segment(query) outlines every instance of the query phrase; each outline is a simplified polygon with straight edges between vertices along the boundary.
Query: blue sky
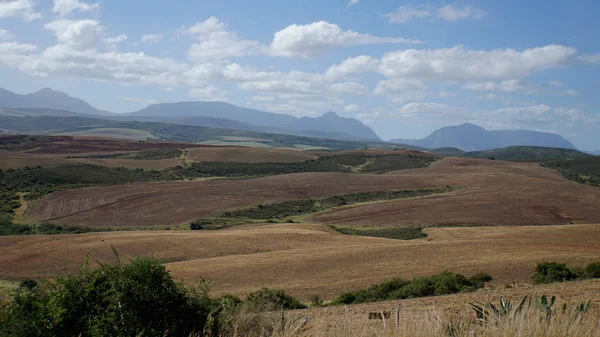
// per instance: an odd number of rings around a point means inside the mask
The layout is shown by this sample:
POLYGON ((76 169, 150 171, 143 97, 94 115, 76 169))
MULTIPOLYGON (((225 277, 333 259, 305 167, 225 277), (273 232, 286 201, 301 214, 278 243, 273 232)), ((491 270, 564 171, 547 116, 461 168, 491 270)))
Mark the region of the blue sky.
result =
POLYGON ((419 138, 442 126, 472 122, 489 129, 522 128, 559 133, 584 150, 600 150, 600 99, 596 91, 600 86, 600 24, 597 20, 599 1, 405 1, 363 0, 213 1, 105 0, 101 2, 70 0, 0 0, 0 87, 19 93, 29 93, 47 86, 83 99, 98 108, 116 112, 134 111, 153 103, 187 100, 220 100, 247 107, 301 116, 317 116, 328 111, 359 119, 371 127, 383 138, 419 138))

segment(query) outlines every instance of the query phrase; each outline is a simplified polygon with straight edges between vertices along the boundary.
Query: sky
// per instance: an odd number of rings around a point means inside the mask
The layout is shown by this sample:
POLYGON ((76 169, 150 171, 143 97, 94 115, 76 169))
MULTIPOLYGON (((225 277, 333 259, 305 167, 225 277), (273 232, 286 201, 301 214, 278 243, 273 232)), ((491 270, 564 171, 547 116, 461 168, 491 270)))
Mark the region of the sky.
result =
POLYGON ((383 138, 422 138, 439 127, 471 122, 489 129, 527 129, 559 133, 583 150, 600 150, 600 39, 596 36, 600 30, 600 0, 417 1, 359 0, 214 0, 210 1, 154 0, 104 0, 100 2, 72 0, 0 0, 0 87, 23 95, 47 86, 85 100, 97 108, 114 112, 132 112, 151 104, 189 100, 229 102, 236 105, 297 116, 318 116, 328 111, 361 120, 383 138))

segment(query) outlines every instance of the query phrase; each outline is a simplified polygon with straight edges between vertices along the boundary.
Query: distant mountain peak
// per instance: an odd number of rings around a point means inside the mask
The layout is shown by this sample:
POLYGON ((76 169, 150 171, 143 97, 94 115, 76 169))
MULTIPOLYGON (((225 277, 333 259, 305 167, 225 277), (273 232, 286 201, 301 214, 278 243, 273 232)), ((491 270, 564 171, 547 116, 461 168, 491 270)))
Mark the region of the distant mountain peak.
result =
POLYGON ((339 118, 339 115, 336 113, 332 111, 330 111, 325 113, 320 117, 325 118, 339 118))

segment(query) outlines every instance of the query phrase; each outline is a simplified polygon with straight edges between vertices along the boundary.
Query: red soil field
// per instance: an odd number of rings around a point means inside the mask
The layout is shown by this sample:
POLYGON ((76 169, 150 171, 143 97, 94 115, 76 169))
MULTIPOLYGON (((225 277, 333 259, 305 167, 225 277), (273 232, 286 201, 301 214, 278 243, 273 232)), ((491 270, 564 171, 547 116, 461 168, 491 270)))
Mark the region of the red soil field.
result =
POLYGON ((262 203, 269 203, 286 200, 320 197, 359 192, 395 189, 436 187, 441 185, 425 181, 402 181, 391 175, 326 173, 302 173, 241 180, 218 180, 187 182, 155 182, 91 188, 55 192, 45 198, 32 202, 26 213, 27 218, 37 221, 46 221, 64 224, 106 227, 148 226, 173 225, 212 215, 224 210, 262 203))
POLYGON ((378 226, 395 225, 490 224, 511 225, 527 225, 585 223, 600 221, 600 189, 576 183, 565 179, 556 172, 536 164, 507 162, 477 159, 446 158, 425 169, 399 171, 386 174, 406 183, 428 183, 438 185, 465 185, 466 189, 457 193, 420 199, 391 201, 333 210, 313 216, 309 221, 328 224, 378 226))
POLYGON ((32 203, 26 214, 29 219, 66 224, 96 226, 154 226, 179 224, 228 209, 294 199, 329 196, 357 192, 396 189, 405 189, 465 185, 467 189, 448 195, 433 196, 427 198, 374 203, 337 209, 315 215, 308 221, 341 225, 408 225, 473 224, 532 225, 600 222, 600 189, 566 180, 556 172, 536 164, 518 163, 473 159, 446 158, 426 168, 393 172, 385 175, 365 174, 318 173, 294 174, 244 180, 219 180, 196 182, 143 183, 57 192, 32 203))
POLYGON ((318 156, 305 151, 289 149, 276 149, 254 148, 232 147, 204 147, 200 148, 189 149, 187 157, 189 160, 196 161, 236 162, 246 162, 250 163, 267 162, 295 162, 316 159, 318 156))

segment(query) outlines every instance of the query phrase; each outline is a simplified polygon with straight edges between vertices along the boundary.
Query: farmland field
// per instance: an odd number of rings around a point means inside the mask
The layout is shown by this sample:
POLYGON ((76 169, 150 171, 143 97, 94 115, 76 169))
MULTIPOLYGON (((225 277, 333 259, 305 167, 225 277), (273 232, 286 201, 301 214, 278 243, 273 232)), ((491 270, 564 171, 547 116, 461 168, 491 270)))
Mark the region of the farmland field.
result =
POLYGON ((449 270, 468 275, 485 271, 493 276, 496 284, 528 283, 536 264, 543 261, 556 261, 574 265, 581 265, 600 260, 600 225, 537 226, 527 227, 431 228, 425 230, 429 237, 410 241, 343 235, 323 226, 304 224, 278 224, 245 226, 219 231, 149 231, 94 233, 71 235, 0 237, 0 279, 10 280, 31 277, 47 277, 76 270, 87 250, 93 261, 110 261, 114 259, 111 245, 117 249, 122 259, 126 260, 138 256, 152 256, 166 262, 168 268, 176 278, 183 278, 190 285, 204 278, 212 280, 214 294, 230 293, 243 295, 262 287, 281 288, 305 300, 315 293, 329 300, 343 292, 360 288, 395 277, 407 278, 430 275, 449 270))

